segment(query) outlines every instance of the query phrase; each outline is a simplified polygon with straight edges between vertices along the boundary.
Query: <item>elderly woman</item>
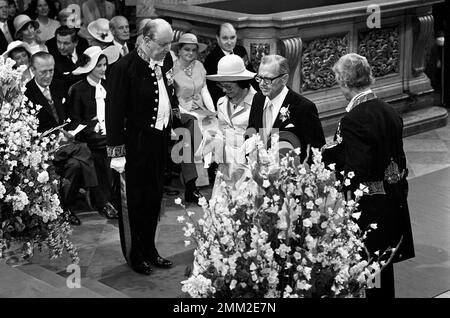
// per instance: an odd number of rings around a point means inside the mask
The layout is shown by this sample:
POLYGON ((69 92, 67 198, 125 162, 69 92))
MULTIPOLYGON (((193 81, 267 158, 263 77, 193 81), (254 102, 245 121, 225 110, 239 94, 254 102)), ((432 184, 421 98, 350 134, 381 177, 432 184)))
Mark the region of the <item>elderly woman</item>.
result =
MULTIPOLYGON (((407 201, 407 167, 402 138, 403 124, 401 117, 390 105, 377 98, 375 94, 370 87, 373 82, 370 66, 366 58, 354 53, 350 53, 341 57, 333 67, 336 80, 345 98, 349 102, 346 108, 346 113, 339 124, 334 143, 323 149, 323 158, 326 163, 336 163, 336 171, 353 172, 354 176, 349 185, 344 187, 348 197, 362 184, 366 187, 369 193, 360 199, 359 204, 361 215, 357 222, 360 228, 366 230, 372 222, 377 224, 377 229, 369 233, 365 243, 372 256, 377 250, 381 254, 389 248, 396 248, 392 260, 381 272, 381 288, 375 288, 367 290, 367 297, 382 297, 393 298, 395 294, 393 263, 402 261, 414 257, 414 250, 410 219, 407 201)), ((388 252, 388 256, 393 254, 388 252)))
MULTIPOLYGON (((244 137, 248 124, 249 116, 253 98, 256 92, 251 85, 251 81, 256 74, 247 70, 246 69, 243 59, 237 55, 226 55, 219 60, 217 74, 207 76, 207 79, 216 82, 218 87, 226 94, 219 99, 217 105, 219 128, 220 130, 208 148, 211 149, 219 147, 223 147, 223 161, 219 165, 219 171, 221 172, 223 180, 230 185, 234 185, 242 174, 242 170, 238 169, 239 165, 245 163, 245 154, 239 151, 244 141, 244 137)), ((213 190, 217 189, 218 177, 213 190)), ((213 191, 213 198, 215 194, 213 191)))
MULTIPOLYGON (((185 33, 180 38, 178 42, 173 44, 174 50, 177 53, 178 57, 174 64, 174 82, 176 94, 179 102, 179 107, 181 115, 181 126, 188 129, 191 134, 191 147, 195 148, 194 139, 194 135, 202 133, 212 122, 211 118, 215 117, 215 111, 214 106, 206 85, 206 72, 201 62, 197 60, 198 53, 204 51, 207 46, 198 42, 197 37, 191 33, 185 33)), ((186 186, 185 201, 197 203, 201 195, 196 187, 196 183, 199 173, 206 175, 200 163, 197 167, 193 162, 194 158, 193 155, 191 163, 181 163, 183 180, 186 186)))
POLYGON ((15 35, 16 39, 20 40, 28 44, 30 48, 32 55, 37 52, 42 51, 49 52, 46 46, 41 40, 37 34, 37 30, 39 27, 39 23, 33 20, 27 15, 22 14, 17 16, 14 20, 14 27, 16 31, 15 35))
POLYGON ((105 105, 106 91, 103 85, 106 71, 107 65, 116 62, 119 56, 119 52, 115 45, 102 50, 99 46, 94 46, 85 50, 82 56, 79 57, 78 66, 72 73, 75 75, 85 74, 84 79, 71 86, 69 93, 69 103, 68 108, 71 128, 75 129, 81 125, 87 126, 77 134, 77 139, 82 142, 86 142, 90 149, 92 154, 99 184, 99 186, 92 189, 91 192, 94 203, 100 214, 108 218, 117 218, 117 211, 110 202, 113 196, 113 192, 111 188, 112 182, 112 172, 109 166, 109 161, 107 157, 106 148, 105 105))
POLYGON ((27 67, 22 75, 22 80, 25 84, 33 78, 33 75, 30 68, 31 66, 31 50, 28 44, 24 42, 20 41, 13 41, 8 45, 7 50, 3 53, 3 57, 5 58, 9 57, 17 63, 14 65, 14 69, 24 64, 27 67))
POLYGON ((57 12, 53 1, 47 0, 32 0, 28 7, 27 11, 30 17, 35 20, 39 23, 39 27, 37 31, 40 39, 44 42, 54 37, 56 29, 61 25, 57 20, 50 18, 55 16, 57 12))

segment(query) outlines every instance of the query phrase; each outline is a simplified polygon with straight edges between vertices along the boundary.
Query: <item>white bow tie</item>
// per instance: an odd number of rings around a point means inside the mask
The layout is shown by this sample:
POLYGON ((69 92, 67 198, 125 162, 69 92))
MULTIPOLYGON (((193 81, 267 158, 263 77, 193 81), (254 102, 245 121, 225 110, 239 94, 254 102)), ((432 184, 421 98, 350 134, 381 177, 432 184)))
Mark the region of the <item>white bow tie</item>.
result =
POLYGON ((151 60, 150 63, 150 67, 153 68, 157 65, 161 67, 163 66, 163 61, 159 61, 151 60))

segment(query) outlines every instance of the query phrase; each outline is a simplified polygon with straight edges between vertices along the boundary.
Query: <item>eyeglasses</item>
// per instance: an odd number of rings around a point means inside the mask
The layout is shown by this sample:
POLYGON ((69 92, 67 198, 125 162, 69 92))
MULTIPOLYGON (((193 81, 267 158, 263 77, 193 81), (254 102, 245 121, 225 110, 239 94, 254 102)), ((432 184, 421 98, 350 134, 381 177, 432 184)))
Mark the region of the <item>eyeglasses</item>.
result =
POLYGON ((255 78, 256 82, 261 83, 268 85, 271 85, 273 82, 275 80, 287 74, 285 73, 284 73, 272 78, 263 77, 258 75, 255 78))

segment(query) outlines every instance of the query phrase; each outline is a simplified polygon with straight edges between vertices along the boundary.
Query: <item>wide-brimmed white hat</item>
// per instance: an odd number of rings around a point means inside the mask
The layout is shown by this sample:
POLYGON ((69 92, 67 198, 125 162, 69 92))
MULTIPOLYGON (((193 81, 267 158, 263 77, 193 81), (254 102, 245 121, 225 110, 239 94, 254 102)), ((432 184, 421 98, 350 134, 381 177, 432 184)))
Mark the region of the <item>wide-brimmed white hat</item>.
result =
POLYGON ((217 70, 218 68, 217 74, 211 75, 206 76, 208 80, 217 81, 236 81, 249 80, 254 78, 256 74, 247 70, 244 63, 243 59, 237 55, 233 54, 231 55, 227 55, 223 57, 219 60, 217 70))
POLYGON ((112 42, 114 38, 109 28, 109 20, 108 20, 104 18, 100 18, 98 19, 93 21, 88 25, 87 29, 90 35, 95 39, 101 42, 107 43, 112 42))
POLYGON ((24 26, 30 22, 33 23, 34 26, 36 30, 39 28, 39 22, 36 21, 31 19, 28 15, 22 14, 19 15, 14 18, 14 19, 13 23, 15 31, 15 38, 17 38, 18 34, 18 33, 24 26))
POLYGON ((2 55, 5 59, 8 57, 9 57, 10 52, 18 48, 24 48, 29 54, 31 58, 32 53, 31 50, 31 49, 28 43, 22 41, 16 40, 18 41, 14 41, 8 44, 7 49, 2 55))
POLYGON ((83 55, 88 56, 88 61, 86 65, 77 67, 72 73, 75 75, 86 74, 90 72, 94 69, 98 62, 99 57, 103 54, 107 57, 108 64, 111 64, 118 60, 120 54, 119 50, 116 46, 112 45, 102 50, 99 46, 94 46, 90 47, 84 51, 83 55))
POLYGON ((172 44, 173 47, 181 46, 183 44, 196 44, 198 48, 198 51, 199 53, 204 51, 207 47, 207 45, 203 43, 199 43, 197 38, 196 35, 195 35, 191 33, 185 33, 180 36, 179 41, 172 44))

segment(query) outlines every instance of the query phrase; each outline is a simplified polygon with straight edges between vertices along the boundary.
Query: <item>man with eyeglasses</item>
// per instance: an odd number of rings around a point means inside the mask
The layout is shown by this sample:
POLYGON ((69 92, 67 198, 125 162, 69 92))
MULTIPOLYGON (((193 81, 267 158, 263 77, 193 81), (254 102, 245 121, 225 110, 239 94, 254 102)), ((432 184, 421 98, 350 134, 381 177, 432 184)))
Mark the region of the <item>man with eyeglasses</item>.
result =
POLYGON ((148 276, 152 270, 151 265, 163 268, 172 267, 172 262, 161 257, 156 248, 155 237, 160 211, 164 184, 163 179, 173 118, 179 118, 178 103, 174 90, 173 62, 169 52, 173 38, 173 31, 169 24, 160 18, 146 22, 143 31, 143 40, 137 48, 118 60, 111 70, 107 88, 105 115, 108 147, 108 155, 111 159, 111 167, 121 174, 122 204, 119 213, 119 225, 122 249, 127 262, 134 271, 148 276))
MULTIPOLYGON (((296 135, 300 142, 301 146, 301 151, 300 158, 303 162, 308 155, 311 161, 311 152, 309 148, 321 148, 325 143, 325 139, 317 108, 313 102, 295 92, 286 86, 289 78, 289 67, 287 59, 279 55, 267 55, 262 58, 258 73, 255 79, 259 84, 260 91, 254 97, 249 117, 248 133, 255 132, 261 135, 265 145, 270 144, 270 138, 272 129, 277 129, 280 131, 287 131, 296 135)), ((245 152, 248 153, 254 150, 256 146, 254 137, 247 139, 244 145, 245 152)))

